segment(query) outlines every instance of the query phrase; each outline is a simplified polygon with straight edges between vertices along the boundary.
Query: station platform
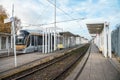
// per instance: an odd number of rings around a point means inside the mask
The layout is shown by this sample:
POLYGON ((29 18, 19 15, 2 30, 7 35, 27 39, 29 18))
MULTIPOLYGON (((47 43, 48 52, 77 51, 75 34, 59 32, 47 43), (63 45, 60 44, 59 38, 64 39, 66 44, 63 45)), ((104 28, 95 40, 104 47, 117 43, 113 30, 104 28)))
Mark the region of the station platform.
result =
MULTIPOLYGON (((33 61, 39 59, 44 58, 48 56, 53 55, 53 53, 51 54, 44 54, 36 52, 37 53, 31 53, 25 54, 17 55, 17 66, 21 66, 22 65, 33 61)), ((2 72, 6 71, 15 67, 14 60, 14 56, 9 56, 11 57, 0 58, 0 72, 2 72)), ((55 54, 55 53, 54 52, 54 54, 55 54)))
POLYGON ((81 44, 80 46, 72 47, 74 48, 69 48, 64 50, 60 50, 52 53, 45 53, 47 54, 38 52, 34 53, 30 53, 26 54, 28 53, 22 55, 18 55, 17 58, 17 67, 15 67, 14 60, 14 56, 7 57, 3 58, 0 58, 0 79, 11 75, 25 70, 41 64, 49 61, 50 60, 54 59, 55 58, 63 55, 67 52, 71 51, 79 47, 84 46, 81 44))
MULTIPOLYGON (((116 60, 114 58, 110 59, 111 58, 106 58, 100 53, 99 52, 98 48, 94 45, 96 44, 92 44, 91 47, 91 51, 88 59, 85 66, 84 67, 81 72, 78 70, 82 70, 80 69, 82 64, 81 61, 78 65, 71 73, 66 79, 67 80, 120 80, 120 63, 116 60)), ((85 56, 88 55, 87 53, 85 56)))

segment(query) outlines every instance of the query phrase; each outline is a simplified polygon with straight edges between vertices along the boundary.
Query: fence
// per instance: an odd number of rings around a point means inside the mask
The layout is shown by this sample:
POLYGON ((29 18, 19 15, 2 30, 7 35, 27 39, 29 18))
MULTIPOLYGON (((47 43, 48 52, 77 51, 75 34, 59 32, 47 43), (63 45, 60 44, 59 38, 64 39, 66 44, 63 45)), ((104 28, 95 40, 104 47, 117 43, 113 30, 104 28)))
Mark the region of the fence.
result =
POLYGON ((112 48, 112 53, 113 51, 116 55, 120 57, 120 24, 117 28, 117 30, 116 28, 113 32, 112 30, 111 40, 112 48))

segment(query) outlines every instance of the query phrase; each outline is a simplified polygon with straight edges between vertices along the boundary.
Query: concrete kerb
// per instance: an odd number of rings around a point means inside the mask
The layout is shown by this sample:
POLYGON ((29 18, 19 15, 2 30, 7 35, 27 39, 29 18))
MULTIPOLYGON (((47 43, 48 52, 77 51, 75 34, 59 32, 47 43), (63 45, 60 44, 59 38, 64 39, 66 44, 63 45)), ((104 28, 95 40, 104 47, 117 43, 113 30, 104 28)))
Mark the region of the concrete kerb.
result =
POLYGON ((81 61, 77 66, 71 73, 65 80, 75 80, 81 70, 82 70, 83 66, 87 59, 89 55, 90 51, 90 46, 89 49, 88 48, 87 52, 84 57, 83 57, 81 61))
MULTIPOLYGON (((54 56, 52 55, 48 56, 50 57, 47 56, 43 58, 39 59, 36 60, 29 63, 27 63, 23 65, 17 67, 6 71, 0 73, 0 79, 7 77, 8 77, 15 74, 23 71, 31 68, 36 66, 47 62, 54 59, 64 55, 72 51, 73 50, 77 49, 78 48, 79 48, 78 46, 77 48, 74 48, 70 50, 64 52, 60 54, 54 54, 54 56)), ((84 45, 83 44, 83 46, 84 46, 84 45)), ((82 47, 82 46, 81 45, 81 47, 82 47)))

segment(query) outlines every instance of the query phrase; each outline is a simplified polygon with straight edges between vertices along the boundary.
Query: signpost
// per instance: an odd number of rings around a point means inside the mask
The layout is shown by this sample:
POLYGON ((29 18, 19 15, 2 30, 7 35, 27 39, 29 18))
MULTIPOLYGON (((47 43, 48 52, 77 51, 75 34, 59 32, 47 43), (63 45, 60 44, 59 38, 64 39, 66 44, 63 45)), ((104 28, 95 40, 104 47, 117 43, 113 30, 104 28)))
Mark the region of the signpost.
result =
POLYGON ((14 59, 15 67, 17 67, 17 63, 16 50, 16 45, 15 40, 16 42, 15 36, 15 32, 14 19, 14 5, 12 5, 12 19, 11 17, 12 23, 12 30, 13 34, 12 32, 14 41, 13 43, 14 47, 14 59))

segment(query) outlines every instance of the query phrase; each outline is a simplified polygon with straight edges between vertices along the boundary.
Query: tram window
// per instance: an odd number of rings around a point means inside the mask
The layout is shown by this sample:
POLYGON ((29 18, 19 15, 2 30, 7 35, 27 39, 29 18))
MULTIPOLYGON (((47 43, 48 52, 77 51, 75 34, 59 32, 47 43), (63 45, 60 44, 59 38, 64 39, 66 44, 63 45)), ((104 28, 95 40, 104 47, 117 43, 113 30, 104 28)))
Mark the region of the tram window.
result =
POLYGON ((34 36, 34 40, 35 42, 34 43, 36 47, 38 45, 37 36, 34 36))
POLYGON ((34 36, 31 36, 32 42, 31 40, 31 45, 34 46, 34 36))
POLYGON ((42 36, 38 36, 38 45, 42 45, 42 36))
POLYGON ((38 45, 40 45, 40 36, 38 36, 38 45))
POLYGON ((27 48, 30 44, 30 38, 29 36, 27 43, 27 48))

